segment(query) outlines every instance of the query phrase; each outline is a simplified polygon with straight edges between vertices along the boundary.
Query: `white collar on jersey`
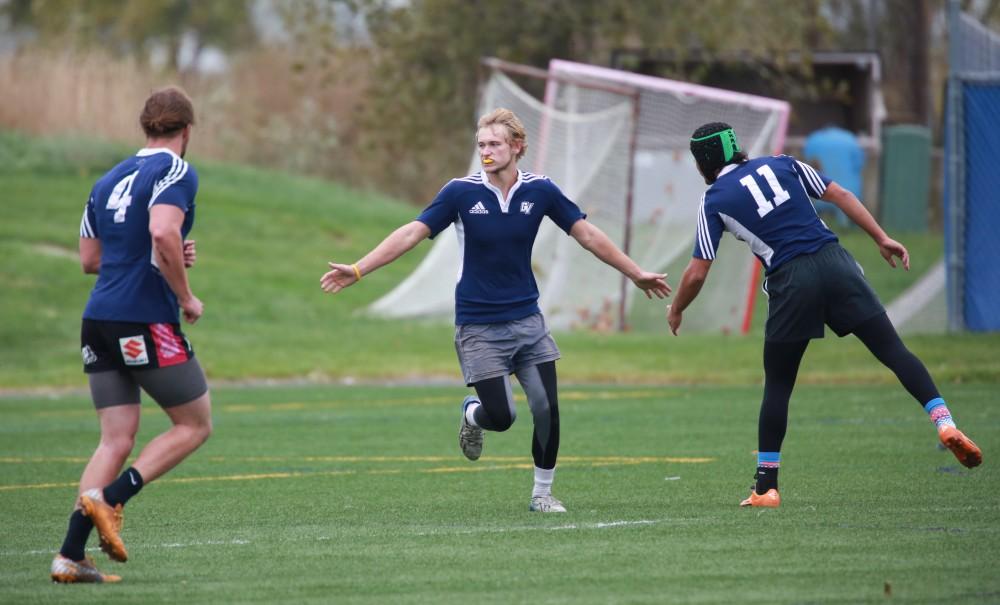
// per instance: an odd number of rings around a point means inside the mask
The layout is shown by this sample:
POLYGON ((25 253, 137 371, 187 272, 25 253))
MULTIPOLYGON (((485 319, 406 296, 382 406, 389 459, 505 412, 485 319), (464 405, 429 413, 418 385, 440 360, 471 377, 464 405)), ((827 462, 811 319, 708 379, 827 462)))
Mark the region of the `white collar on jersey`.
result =
POLYGON ((716 178, 717 179, 730 172, 734 170, 738 167, 738 164, 728 164, 720 171, 716 178))
POLYGON ((134 154, 138 157, 145 157, 153 155, 157 153, 167 153, 179 160, 182 159, 177 154, 170 149, 165 147, 157 147, 153 148, 143 148, 134 154))
POLYGON ((489 182, 487 173, 482 170, 480 172, 483 185, 494 193, 500 205, 502 214, 508 213, 510 201, 519 187, 523 182, 523 171, 517 169, 517 178, 514 184, 508 193, 507 199, 504 199, 503 195, 499 188, 495 187, 492 183, 489 182))

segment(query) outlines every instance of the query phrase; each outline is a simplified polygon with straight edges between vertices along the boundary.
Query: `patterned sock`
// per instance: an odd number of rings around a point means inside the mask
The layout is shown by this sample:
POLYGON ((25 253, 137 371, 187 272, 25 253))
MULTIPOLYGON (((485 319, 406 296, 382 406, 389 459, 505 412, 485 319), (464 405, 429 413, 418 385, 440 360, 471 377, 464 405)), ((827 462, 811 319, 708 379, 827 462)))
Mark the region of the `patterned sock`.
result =
POLYGON ((551 495, 551 487, 554 480, 554 476, 555 468, 549 469, 543 469, 536 467, 534 469, 534 484, 532 497, 548 496, 551 495))
POLYGON ((756 486, 755 490, 758 495, 762 495, 771 489, 777 489, 778 485, 778 474, 780 466, 780 452, 758 452, 758 461, 756 477, 756 486))
POLYGON ((73 512, 70 517, 67 533, 63 544, 59 552, 63 556, 74 561, 79 561, 84 559, 84 552, 86 543, 94 526, 90 518, 83 515, 82 511, 78 509, 73 512))
POLYGON ((124 506, 127 501, 141 490, 143 486, 143 479, 139 472, 131 466, 122 473, 119 478, 104 488, 103 494, 106 503, 113 507, 120 503, 124 506))
POLYGON ((935 426, 939 431, 946 427, 951 427, 955 429, 956 425, 946 404, 943 398, 938 397, 926 403, 924 407, 935 426))

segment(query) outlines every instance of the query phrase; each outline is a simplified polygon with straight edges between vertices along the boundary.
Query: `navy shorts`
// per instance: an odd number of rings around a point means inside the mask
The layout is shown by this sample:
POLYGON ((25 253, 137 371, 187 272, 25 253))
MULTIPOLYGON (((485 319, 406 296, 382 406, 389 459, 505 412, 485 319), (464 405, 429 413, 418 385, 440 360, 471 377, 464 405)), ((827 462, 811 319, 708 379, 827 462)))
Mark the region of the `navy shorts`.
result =
POLYGON ((839 336, 844 336, 865 321, 885 312, 884 308, 873 290, 866 280, 859 264, 839 243, 833 242, 825 245, 814 253, 801 255, 783 264, 767 277, 764 283, 764 289, 768 296, 768 316, 765 328, 765 340, 777 342, 793 342, 824 337, 824 325, 828 326, 839 336))

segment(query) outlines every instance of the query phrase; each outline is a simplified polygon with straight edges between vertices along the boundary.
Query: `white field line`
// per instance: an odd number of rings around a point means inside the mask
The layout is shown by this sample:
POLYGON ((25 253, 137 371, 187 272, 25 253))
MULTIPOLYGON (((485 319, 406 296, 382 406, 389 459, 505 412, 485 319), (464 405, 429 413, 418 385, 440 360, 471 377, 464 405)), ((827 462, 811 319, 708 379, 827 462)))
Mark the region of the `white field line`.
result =
MULTIPOLYGON (((589 530, 652 525, 664 522, 683 523, 699 521, 695 519, 661 519, 655 520, 614 521, 570 524, 555 526, 524 526, 458 529, 441 528, 436 530, 403 532, 415 536, 454 535, 484 533, 496 533, 545 531, 589 530)), ((251 541, 244 539, 234 539, 230 540, 213 540, 156 544, 141 544, 129 543, 130 550, 189 548, 211 546, 243 546, 250 545, 251 541)), ((56 554, 57 550, 49 549, 13 550, 0 551, 0 557, 11 557, 56 554)), ((289 541, 329 541, 333 538, 327 536, 316 536, 318 537, 294 539, 289 541)), ((85 549, 89 552, 99 552, 100 548, 95 546, 85 549)))
MULTIPOLYGON (((179 548, 183 548, 205 546, 224 546, 237 545, 235 546, 249 545, 250 541, 242 539, 234 539, 232 540, 216 540, 200 541, 185 543, 169 543, 154 545, 139 545, 138 549, 179 548)), ((50 549, 36 549, 24 551, 0 551, 0 556, 52 555, 56 554, 57 550, 50 549)), ((99 552, 100 548, 96 546, 85 549, 90 552, 99 552)), ((130 544, 130 550, 134 545, 130 544)))
POLYGON ((673 519, 639 520, 628 520, 586 523, 575 523, 553 526, 523 526, 476 528, 445 528, 430 530, 426 530, 414 532, 417 536, 449 535, 456 535, 542 531, 593 530, 624 527, 645 526, 663 523, 682 524, 701 522, 707 521, 705 519, 683 518, 673 519))

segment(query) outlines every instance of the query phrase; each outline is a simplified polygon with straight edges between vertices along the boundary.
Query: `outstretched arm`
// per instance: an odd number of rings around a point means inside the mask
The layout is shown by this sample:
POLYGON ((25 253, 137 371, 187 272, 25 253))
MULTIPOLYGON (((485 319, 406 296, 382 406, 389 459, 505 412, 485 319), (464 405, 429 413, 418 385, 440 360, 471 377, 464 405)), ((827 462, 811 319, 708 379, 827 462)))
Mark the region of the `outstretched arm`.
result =
POLYGON ((673 303, 667 307, 667 319, 672 333, 676 335, 681 324, 683 312, 698 295, 707 277, 712 261, 693 257, 683 274, 673 303))
POLYGON ((905 269, 909 270, 909 255, 907 249, 900 243, 890 238, 864 206, 853 193, 834 182, 831 182, 824 193, 822 199, 832 203, 844 212, 851 220, 865 231, 876 243, 883 258, 895 269, 896 263, 893 257, 899 257, 905 269))
POLYGON ((328 293, 335 293, 359 281, 361 277, 381 267, 394 261, 430 235, 430 228, 424 223, 420 221, 413 221, 398 228, 381 242, 378 246, 354 264, 346 264, 328 263, 331 269, 321 277, 321 288, 328 293))
POLYGON ((570 235, 576 239, 581 246, 589 251, 602 261, 616 269, 633 281, 636 286, 643 290, 649 299, 654 295, 661 299, 669 295, 671 291, 670 286, 665 282, 666 274, 653 273, 644 271, 628 256, 618 248, 610 238, 596 226, 584 219, 579 219, 570 230, 570 235))

